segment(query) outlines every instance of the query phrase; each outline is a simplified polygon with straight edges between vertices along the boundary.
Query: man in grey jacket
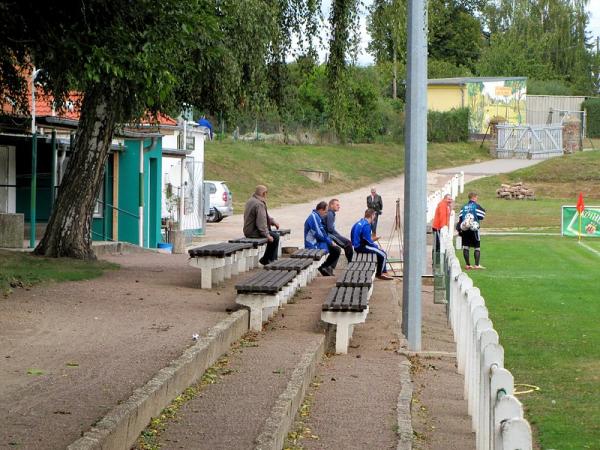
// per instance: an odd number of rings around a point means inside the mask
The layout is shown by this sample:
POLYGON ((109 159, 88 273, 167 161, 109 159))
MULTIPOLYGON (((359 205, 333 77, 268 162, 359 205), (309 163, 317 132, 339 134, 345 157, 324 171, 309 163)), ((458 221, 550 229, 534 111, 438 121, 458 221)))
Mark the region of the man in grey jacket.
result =
POLYGON ((259 261, 262 265, 266 265, 277 259, 279 240, 279 234, 271 230, 271 225, 279 230, 279 225, 272 217, 268 215, 266 201, 268 190, 266 186, 262 185, 257 185, 255 192, 246 203, 244 213, 244 224, 243 228, 244 236, 248 238, 267 238, 267 243, 265 252, 263 256, 259 261))
POLYGON ((335 227, 336 214, 340 207, 340 203, 338 199, 334 198, 329 201, 327 215, 323 219, 325 229, 329 236, 339 247, 343 248, 348 262, 351 262, 353 253, 353 249, 351 241, 340 234, 335 227))
POLYGON ((367 198, 367 208, 374 210, 376 214, 374 215, 373 220, 371 224, 372 233, 376 234, 377 230, 378 218, 382 213, 383 208, 383 204, 381 196, 376 192, 376 188, 372 186, 371 190, 371 194, 367 198))

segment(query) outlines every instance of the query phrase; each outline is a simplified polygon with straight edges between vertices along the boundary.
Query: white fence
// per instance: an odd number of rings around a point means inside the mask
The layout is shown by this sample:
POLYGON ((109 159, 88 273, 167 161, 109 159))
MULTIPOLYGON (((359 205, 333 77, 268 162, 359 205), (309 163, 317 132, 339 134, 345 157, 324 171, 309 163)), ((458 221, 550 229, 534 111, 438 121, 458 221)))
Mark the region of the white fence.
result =
POLYGON ((455 174, 444 186, 443 188, 435 192, 427 197, 426 221, 429 222, 433 219, 437 205, 446 194, 450 194, 453 200, 456 198, 458 194, 464 192, 464 172, 460 172, 459 174, 455 174))
MULTIPOLYGON (((489 317, 485 302, 478 288, 473 286, 472 280, 462 271, 453 246, 453 231, 443 227, 441 234, 442 269, 446 274, 448 281, 447 303, 449 321, 457 347, 457 360, 458 372, 464 375, 464 396, 468 403, 468 411, 472 419, 472 429, 476 434, 476 449, 481 450, 532 450, 532 435, 530 425, 524 418, 522 405, 514 395, 514 380, 512 375, 504 366, 504 351, 499 342, 499 337, 489 317)), ((428 198, 428 220, 430 209, 436 210, 432 198, 442 198, 445 193, 453 194, 453 200, 458 190, 463 191, 464 178, 461 172, 448 183, 458 183, 459 188, 455 190, 448 185, 428 198)))
POLYGON ((497 143, 496 152, 498 158, 542 159, 563 155, 563 130, 562 125, 558 124, 554 125, 521 125, 497 124, 497 143))

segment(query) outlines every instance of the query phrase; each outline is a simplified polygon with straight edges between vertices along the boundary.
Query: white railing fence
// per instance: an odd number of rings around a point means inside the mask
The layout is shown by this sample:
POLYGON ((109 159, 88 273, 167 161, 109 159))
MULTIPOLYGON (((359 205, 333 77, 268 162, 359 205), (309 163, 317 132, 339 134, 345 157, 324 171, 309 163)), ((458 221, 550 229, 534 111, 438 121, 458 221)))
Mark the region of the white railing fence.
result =
MULTIPOLYGON (((446 294, 448 319, 457 347, 457 362, 458 372, 464 375, 464 397, 468 403, 468 411, 472 418, 472 428, 476 435, 477 450, 532 450, 532 435, 530 425, 524 418, 522 405, 514 395, 514 380, 512 375, 504 366, 504 351, 499 342, 499 335, 494 329, 480 291, 462 270, 453 246, 453 231, 444 227, 441 232, 441 264, 448 281, 446 294)), ((460 188, 453 189, 447 185, 442 189, 428 198, 428 220, 430 210, 435 211, 435 206, 430 207, 434 198, 441 199, 445 193, 450 193, 454 199, 459 190, 463 193, 464 185, 460 182, 460 188)), ((461 174, 454 177, 449 183, 460 180, 465 178, 461 174)))
POLYGON ((464 172, 460 172, 459 174, 455 174, 443 187, 427 197, 426 219, 428 223, 433 219, 437 205, 446 194, 450 194, 453 200, 456 198, 458 194, 464 192, 464 172))

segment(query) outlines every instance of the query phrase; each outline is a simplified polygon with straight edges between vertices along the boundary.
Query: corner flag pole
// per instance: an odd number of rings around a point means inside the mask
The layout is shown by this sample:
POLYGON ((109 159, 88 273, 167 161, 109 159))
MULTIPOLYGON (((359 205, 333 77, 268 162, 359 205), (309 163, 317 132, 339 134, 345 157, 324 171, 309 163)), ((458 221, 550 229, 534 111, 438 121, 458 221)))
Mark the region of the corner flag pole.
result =
POLYGON ((580 192, 578 199, 576 208, 578 212, 579 218, 579 224, 578 241, 582 240, 581 239, 582 216, 582 215, 585 208, 582 193, 580 192))

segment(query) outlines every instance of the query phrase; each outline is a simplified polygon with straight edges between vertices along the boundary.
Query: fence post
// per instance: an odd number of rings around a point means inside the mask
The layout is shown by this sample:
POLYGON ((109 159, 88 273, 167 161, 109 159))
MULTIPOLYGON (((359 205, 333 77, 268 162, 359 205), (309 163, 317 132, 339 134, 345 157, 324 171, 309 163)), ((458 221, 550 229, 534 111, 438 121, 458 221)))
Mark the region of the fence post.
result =
POLYGON ((492 344, 497 345, 499 342, 499 337, 497 332, 492 328, 482 332, 478 345, 479 353, 479 402, 478 409, 479 413, 478 418, 477 447, 479 449, 483 449, 489 447, 489 423, 486 418, 486 398, 488 394, 485 388, 486 382, 485 380, 490 374, 483 371, 483 351, 488 345, 492 344))
POLYGON ((475 327, 478 320, 484 318, 488 318, 488 312, 482 297, 479 296, 472 299, 469 314, 467 344, 467 358, 465 362, 465 372, 464 397, 468 402, 468 411, 472 416, 474 408, 472 401, 472 394, 475 389, 473 383, 474 375, 473 377, 476 348, 476 331, 475 327))
POLYGON ((490 430, 491 430, 490 424, 491 416, 490 410, 495 399, 492 399, 490 393, 490 383, 492 367, 502 368, 504 364, 504 352, 503 347, 499 344, 493 343, 488 345, 483 349, 481 367, 482 375, 483 373, 484 388, 482 416, 484 420, 484 435, 482 440, 483 446, 481 450, 489 449, 491 440, 490 430))
POLYGON ((477 432, 478 428, 478 419, 481 411, 480 407, 481 389, 480 391, 481 379, 480 373, 481 355, 481 348, 480 344, 482 334, 486 331, 493 330, 493 325, 491 320, 487 316, 477 319, 475 326, 474 341, 474 358, 471 370, 472 377, 470 390, 472 403, 472 426, 473 430, 477 432))
POLYGON ((524 418, 515 418, 507 420, 502 423, 502 430, 503 440, 501 450, 532 450, 532 435, 529 423, 524 418))
MULTIPOLYGON (((468 277, 461 286, 461 290, 463 294, 460 298, 460 302, 461 304, 459 314, 460 314, 458 331, 459 333, 459 338, 457 342, 458 351, 457 354, 458 370, 460 374, 465 374, 467 344, 470 331, 471 305, 473 299, 480 296, 480 292, 478 288, 473 287, 473 281, 468 277)), ((482 300, 476 304, 482 304, 482 300)))
POLYGON ((523 418, 523 412, 521 403, 512 394, 514 390, 514 379, 511 373, 507 370, 503 368, 492 369, 490 384, 490 396, 493 403, 491 411, 491 420, 492 428, 489 433, 492 439, 492 444, 491 448, 495 450, 501 450, 503 447, 502 422, 509 419, 516 418, 523 418))
POLYGON ((460 193, 464 193, 464 173, 462 170, 459 175, 459 191, 460 193))

